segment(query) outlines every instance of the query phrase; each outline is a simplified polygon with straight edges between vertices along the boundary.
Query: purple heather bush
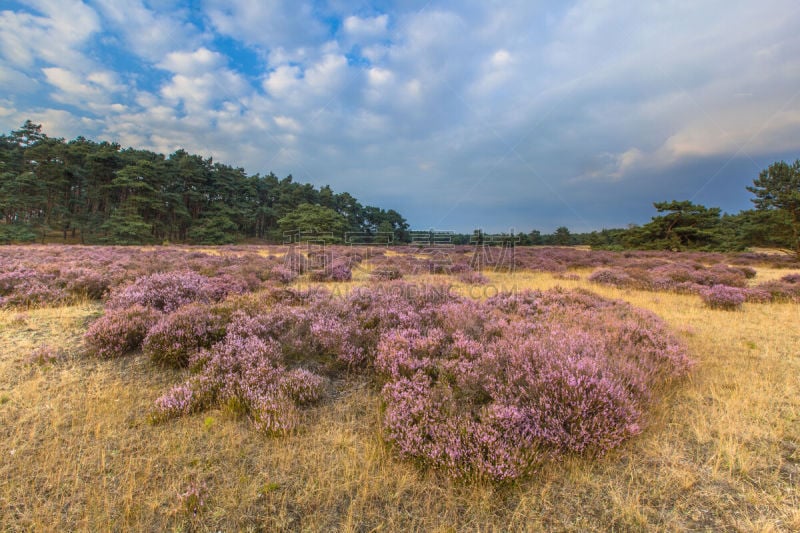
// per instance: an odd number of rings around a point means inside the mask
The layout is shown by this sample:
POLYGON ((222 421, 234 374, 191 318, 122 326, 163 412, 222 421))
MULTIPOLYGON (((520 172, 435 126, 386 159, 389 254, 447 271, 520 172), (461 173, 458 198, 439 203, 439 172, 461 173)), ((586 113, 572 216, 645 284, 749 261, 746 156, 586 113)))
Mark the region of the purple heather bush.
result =
POLYGON ((390 281, 402 279, 403 274, 400 268, 391 266, 376 266, 370 273, 370 280, 375 281, 390 281))
POLYGON ((188 304, 169 314, 164 315, 155 325, 151 327, 143 341, 142 346, 144 353, 157 363, 175 367, 181 367, 187 365, 191 356, 201 348, 207 348, 222 338, 225 334, 225 324, 222 318, 213 312, 209 307, 198 304, 188 304))
POLYGON ((471 285, 483 285, 488 284, 490 280, 484 275, 481 272, 472 270, 465 270, 457 274, 456 278, 463 283, 471 285))
POLYGON ((57 305, 64 302, 68 296, 66 292, 55 283, 57 278, 54 274, 36 270, 27 267, 23 267, 0 273, 0 305, 4 307, 30 307, 46 305, 57 305))
POLYGON ((98 357, 106 359, 118 357, 135 350, 140 347, 148 331, 159 319, 161 315, 159 311, 139 305, 134 305, 127 308, 110 310, 91 324, 84 336, 84 342, 89 352, 98 357))
POLYGON ((56 363, 65 359, 67 355, 62 349, 56 348, 48 344, 41 344, 30 353, 26 359, 27 364, 47 365, 56 363))
POLYGON ((704 303, 709 307, 714 309, 733 310, 740 309, 742 305, 747 299, 748 291, 744 289, 722 285, 714 285, 710 287, 705 287, 701 290, 700 295, 704 303))
POLYGON ((60 277, 64 284, 67 292, 79 296, 83 296, 91 299, 98 300, 102 299, 108 292, 112 282, 111 278, 98 271, 87 268, 73 268, 61 271, 60 277))
POLYGON ((269 434, 285 434, 296 428, 299 421, 299 408, 319 400, 325 386, 325 379, 305 369, 286 370, 280 346, 276 341, 264 341, 255 336, 243 337, 229 335, 209 349, 197 353, 193 358, 192 367, 200 370, 187 381, 175 387, 156 401, 155 419, 163 419, 203 410, 215 405, 235 405, 252 419, 257 429, 269 434))
POLYGON ((297 273, 294 271, 282 265, 279 265, 274 267, 270 270, 269 279, 277 281, 281 283, 288 284, 293 282, 297 277, 297 273))
POLYGON ((747 266, 740 266, 734 268, 742 273, 746 279, 751 279, 756 278, 757 272, 754 268, 747 266))
POLYGON ((800 284, 800 273, 791 273, 793 274, 788 274, 782 277, 780 280, 781 281, 788 284, 800 284))
POLYGON ((756 290, 769 293, 772 301, 793 302, 800 302, 800 283, 791 282, 785 280, 787 276, 780 280, 769 281, 761 283, 751 290, 756 290))
POLYGON ((757 287, 753 288, 744 289, 745 293, 745 301, 752 303, 770 303, 773 299, 773 295, 768 291, 757 287))
POLYGON ((628 305, 581 293, 550 292, 500 296, 479 304, 457 301, 438 308, 421 328, 391 330, 382 336, 374 366, 386 381, 382 392, 387 406, 383 428, 399 454, 448 471, 459 477, 483 477, 497 480, 512 479, 531 471, 544 458, 563 453, 602 453, 642 430, 644 412, 656 388, 665 381, 683 375, 690 366, 684 347, 672 337, 654 315, 635 310, 628 305))
POLYGON ((617 287, 626 287, 630 286, 634 283, 634 279, 626 272, 618 269, 602 269, 594 272, 588 277, 589 281, 600 284, 611 285, 617 287))
POLYGON ((156 273, 138 278, 131 284, 114 293, 107 304, 108 308, 122 308, 136 304, 152 308, 169 313, 184 305, 194 302, 208 303, 219 300, 225 294, 225 290, 209 278, 191 271, 156 273))
POLYGON ((333 261, 324 268, 312 270, 310 272, 310 278, 312 281, 323 282, 329 281, 334 282, 341 282, 350 281, 352 278, 352 271, 347 261, 338 259, 333 261))
MULTIPOLYGON (((103 285, 111 289, 106 314, 91 325, 84 338, 88 350, 100 357, 116 357, 144 345, 155 361, 188 366, 189 376, 155 402, 155 419, 166 419, 220 407, 246 415, 257 429, 269 434, 288 434, 300 424, 304 407, 322 399, 328 386, 325 375, 357 371, 373 376, 385 405, 382 425, 385 438, 401 457, 444 470, 457 477, 508 480, 530 473, 544 460, 567 454, 601 454, 641 431, 646 424, 648 409, 668 382, 686 374, 691 365, 684 347, 655 315, 581 291, 502 293, 482 301, 459 297, 452 285, 426 286, 390 280, 396 275, 428 270, 430 258, 409 254, 367 258, 373 273, 391 271, 384 281, 337 296, 323 289, 304 290, 262 283, 266 280, 288 283, 295 277, 278 250, 266 258, 264 247, 230 246, 213 255, 187 246, 148 250, 124 248, 27 247, 15 256, 0 255, 0 297, 13 298, 30 283, 61 293, 102 295, 103 285)), ((562 273, 573 267, 611 270, 608 281, 626 287, 697 292, 724 283, 744 287, 748 265, 764 264, 761 256, 736 259, 720 254, 672 254, 660 252, 632 252, 627 255, 562 248, 534 248, 517 250, 516 267, 562 273)), ((780 294, 800 296, 800 283, 787 279, 752 289, 737 288, 750 299, 780 294)), ((468 264, 474 249, 457 246, 448 260, 451 272, 468 264)), ((361 251, 343 247, 331 251, 343 266, 358 263, 361 251)))

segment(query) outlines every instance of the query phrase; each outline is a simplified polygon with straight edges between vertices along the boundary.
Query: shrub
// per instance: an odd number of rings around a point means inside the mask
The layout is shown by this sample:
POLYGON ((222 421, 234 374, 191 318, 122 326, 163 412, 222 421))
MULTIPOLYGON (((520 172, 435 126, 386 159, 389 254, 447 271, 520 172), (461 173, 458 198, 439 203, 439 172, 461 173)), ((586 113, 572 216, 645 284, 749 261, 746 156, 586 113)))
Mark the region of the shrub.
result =
POLYGON ((335 282, 341 282, 350 281, 352 277, 352 272, 350 266, 345 262, 336 260, 324 268, 310 271, 310 280, 318 282, 324 282, 328 281, 335 282))
POLYGON ((142 344, 143 350, 154 362, 168 366, 181 367, 187 365, 192 354, 201 348, 207 348, 220 339, 225 335, 225 325, 222 319, 205 306, 198 304, 189 304, 161 318, 149 331, 142 344))
POLYGON ((111 283, 111 279, 105 275, 93 270, 82 268, 75 268, 61 273, 61 277, 65 283, 65 289, 72 294, 85 297, 96 300, 102 299, 108 293, 111 283))
POLYGON ((782 280, 769 281, 760 284, 754 289, 769 293, 773 301, 781 301, 800 302, 800 283, 788 282, 782 279, 782 280))
POLYGON ((193 366, 200 371, 185 383, 175 387, 156 402, 155 419, 162 419, 203 410, 215 404, 234 403, 249 415, 258 429, 269 434, 284 434, 294 430, 299 420, 298 407, 317 401, 324 390, 325 380, 309 371, 302 369, 287 371, 283 365, 280 347, 276 341, 264 341, 254 335, 245 338, 228 334, 224 339, 210 349, 199 352, 193 359, 193 366))
POLYGON ((768 303, 772 301, 773 295, 768 291, 761 288, 753 288, 745 289, 745 301, 752 303, 768 303))
POLYGON ((66 353, 61 349, 55 348, 47 344, 41 344, 30 353, 26 359, 27 364, 47 365, 56 363, 66 358, 66 353))
POLYGON ((623 271, 612 269, 603 269, 593 272, 588 278, 590 282, 619 287, 627 287, 633 284, 633 278, 627 273, 623 271))
POLYGON ((297 274, 292 270, 283 266, 276 266, 271 269, 269 278, 277 281, 281 283, 287 284, 293 282, 297 278, 297 274))
POLYGON ((84 336, 84 341, 89 352, 101 358, 107 359, 120 356, 139 348, 148 331, 158 320, 161 313, 155 310, 138 305, 134 305, 125 309, 110 310, 103 316, 91 324, 84 336))
MULTIPOLYGON (((156 401, 156 420, 197 412, 222 405, 248 416, 257 429, 269 434, 285 434, 297 428, 304 406, 322 398, 327 380, 310 370, 343 361, 349 368, 373 371, 382 389, 384 435, 399 455, 446 471, 455 477, 511 480, 531 472, 542 460, 567 454, 601 454, 642 430, 647 410, 661 384, 684 375, 691 366, 684 347, 653 314, 582 291, 503 293, 481 302, 454 295, 450 286, 417 286, 397 281, 354 290, 345 298, 334 299, 329 292, 274 288, 259 295, 260 300, 241 297, 217 305, 231 318, 224 339, 189 356, 195 346, 180 355, 190 365, 192 376, 156 401)), ((164 318, 166 331, 182 320, 192 323, 201 314, 203 307, 194 303, 164 318)), ((178 346, 189 340, 179 336, 178 346)))
POLYGON ((389 281, 402 279, 403 275, 401 270, 397 267, 385 266, 380 266, 372 270, 370 274, 370 279, 374 281, 389 281))
POLYGON ((224 294, 220 287, 207 277, 201 275, 191 271, 157 273, 138 278, 135 282, 114 293, 106 306, 113 308, 122 308, 137 304, 169 313, 188 303, 197 302, 207 303, 221 299, 224 294))
POLYGON ((800 273, 791 273, 793 274, 788 274, 783 277, 779 280, 785 283, 792 284, 800 284, 800 273))
POLYGON ((489 279, 484 275, 480 272, 471 270, 466 270, 457 274, 457 279, 463 283, 473 285, 484 285, 489 283, 489 279))
POLYGON ((756 277, 757 273, 757 272, 754 268, 747 266, 740 266, 736 268, 736 269, 744 275, 746 279, 752 279, 756 277))
POLYGON ((498 480, 513 479, 528 472, 546 457, 566 453, 602 453, 641 430, 644 412, 656 383, 684 374, 690 366, 684 347, 664 330, 662 323, 652 315, 633 310, 630 306, 581 293, 549 292, 499 296, 479 305, 456 301, 437 309, 426 327, 385 332, 380 341, 375 366, 388 380, 382 391, 386 407, 383 428, 400 455, 443 468, 460 477, 485 477, 498 480), (492 309, 502 310, 504 315, 492 315, 492 309), (490 320, 473 320, 480 315, 490 320))
POLYGON ((713 285, 713 286, 701 289, 700 295, 704 303, 709 307, 714 309, 735 310, 741 308, 747 297, 747 291, 739 288, 722 285, 713 285))

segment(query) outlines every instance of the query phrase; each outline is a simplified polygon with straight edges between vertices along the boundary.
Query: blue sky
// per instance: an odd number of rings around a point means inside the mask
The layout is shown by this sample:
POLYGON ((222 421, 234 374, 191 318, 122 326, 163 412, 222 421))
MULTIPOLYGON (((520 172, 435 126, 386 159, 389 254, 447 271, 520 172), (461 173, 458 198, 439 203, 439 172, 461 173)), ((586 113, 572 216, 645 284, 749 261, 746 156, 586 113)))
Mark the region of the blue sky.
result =
POLYGON ((734 212, 750 206, 745 188, 772 160, 800 158, 800 4, 796 0, 615 2, 610 0, 546 1, 304 1, 208 0, 122 1, 36 0, 0 3, 0 130, 8 132, 29 118, 43 125, 47 134, 71 139, 79 135, 169 153, 180 147, 256 173, 270 172, 352 193, 364 203, 398 209, 414 227, 456 231, 551 230, 562 224, 576 232, 648 221, 654 200, 688 199, 734 212))

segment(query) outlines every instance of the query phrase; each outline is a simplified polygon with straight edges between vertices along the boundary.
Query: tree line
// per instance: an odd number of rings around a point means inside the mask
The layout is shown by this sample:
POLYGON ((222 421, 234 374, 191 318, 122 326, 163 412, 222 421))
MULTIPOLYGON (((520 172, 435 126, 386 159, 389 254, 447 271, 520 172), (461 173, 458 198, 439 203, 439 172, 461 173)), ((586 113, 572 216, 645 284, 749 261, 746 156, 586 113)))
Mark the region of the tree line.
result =
POLYGON ((37 124, 28 121, 19 129, 0 136, 0 242, 20 242, 58 238, 69 242, 115 244, 133 244, 173 242, 207 244, 225 244, 251 239, 282 243, 285 230, 327 229, 339 235, 349 231, 369 234, 390 232, 399 240, 405 240, 408 227, 406 220, 395 210, 363 205, 348 192, 336 193, 328 186, 321 187, 295 182, 291 175, 280 180, 275 174, 249 175, 243 170, 179 150, 168 156, 149 151, 122 147, 118 143, 96 142, 80 137, 68 142, 63 139, 48 137, 37 124))
MULTIPOLYGON (((274 175, 248 175, 242 170, 179 150, 169 156, 80 137, 68 142, 45 135, 39 126, 28 120, 20 129, 0 136, 0 242, 19 242, 57 238, 84 243, 131 244, 173 242, 207 244, 220 244, 254 240, 282 242, 287 231, 328 231, 336 243, 347 232, 393 237, 394 242, 410 242, 409 224, 396 210, 363 205, 348 192, 334 193, 333 189, 294 182, 291 175, 281 179, 274 175)), ((647 224, 575 234, 562 225, 549 235, 536 230, 514 236, 519 245, 587 245, 597 248, 621 250, 627 249, 736 251, 755 246, 782 248, 800 257, 800 159, 793 163, 777 162, 762 171, 748 188, 755 208, 735 214, 722 213, 720 208, 676 200, 653 203, 657 213, 647 224)), ((451 241, 457 245, 475 242, 475 234, 454 234, 451 241)))
MULTIPOLYGON (((777 161, 761 172, 748 189, 753 195, 754 208, 734 214, 723 213, 719 207, 708 207, 688 201, 666 201, 653 203, 657 214, 646 224, 581 233, 573 233, 565 226, 558 227, 553 233, 543 233, 537 230, 515 234, 515 242, 520 245, 568 246, 587 245, 596 249, 619 250, 641 249, 682 251, 686 250, 732 252, 754 247, 778 248, 792 254, 800 261, 800 159, 792 163, 777 161)), ((473 234, 455 234, 452 239, 455 244, 471 244, 480 233, 477 229, 473 234)))
POLYGON ((792 163, 778 161, 765 168, 747 189, 753 196, 754 208, 734 214, 722 213, 719 207, 708 207, 688 201, 669 201, 653 203, 658 214, 648 223, 640 226, 634 225, 624 229, 614 229, 583 234, 579 237, 584 243, 598 248, 619 249, 688 250, 715 251, 739 251, 755 246, 777 248, 793 255, 800 261, 800 159, 792 163))

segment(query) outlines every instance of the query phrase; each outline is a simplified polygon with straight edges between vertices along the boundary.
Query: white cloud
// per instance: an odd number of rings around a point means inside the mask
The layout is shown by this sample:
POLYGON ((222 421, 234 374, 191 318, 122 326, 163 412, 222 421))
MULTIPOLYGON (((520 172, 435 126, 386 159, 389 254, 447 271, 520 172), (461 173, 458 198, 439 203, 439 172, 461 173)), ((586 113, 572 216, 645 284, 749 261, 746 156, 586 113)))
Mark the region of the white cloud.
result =
POLYGON ((331 91, 337 89, 344 80, 345 74, 347 67, 347 60, 344 56, 333 54, 327 54, 320 61, 312 65, 305 73, 305 80, 308 86, 312 91, 321 92, 331 91))
POLYGON ((290 117, 284 116, 275 116, 274 121, 280 128, 294 132, 300 132, 301 128, 300 124, 294 119, 290 117))
POLYGON ((100 21, 95 11, 78 0, 50 1, 39 0, 31 3, 33 8, 38 11, 39 15, 24 12, 4 11, 0 12, 0 53, 5 60, 21 70, 30 70, 37 61, 67 68, 86 68, 92 63, 81 50, 89 38, 100 30, 100 21))
POLYGON ((203 110, 217 100, 236 99, 243 96, 250 91, 249 85, 238 73, 225 69, 196 76, 189 76, 181 74, 174 75, 170 81, 160 89, 160 93, 164 98, 173 103, 181 102, 188 108, 195 110, 203 110))
POLYGON ((393 74, 390 70, 378 67, 371 67, 367 72, 369 84, 375 86, 380 86, 385 85, 392 82, 394 78, 393 74))
POLYGON ((159 62, 174 50, 183 50, 197 47, 201 40, 200 32, 194 25, 182 19, 182 13, 159 12, 146 6, 142 0, 93 0, 97 8, 119 33, 127 47, 135 54, 152 62, 159 62))
POLYGON ((81 98, 90 98, 99 96, 101 92, 100 88, 94 85, 83 82, 81 77, 70 71, 59 67, 51 67, 42 69, 49 83, 59 89, 68 96, 75 96, 81 98))
POLYGON ((385 13, 379 16, 362 18, 354 15, 346 17, 343 22, 343 28, 347 36, 360 43, 380 38, 386 35, 389 17, 385 13))
POLYGON ((201 47, 192 52, 185 52, 181 51, 168 53, 162 62, 157 66, 175 73, 190 76, 194 76, 206 73, 214 70, 224 65, 227 61, 224 55, 214 52, 204 47, 201 47))
POLYGON ((53 98, 57 101, 87 108, 106 109, 103 104, 108 104, 113 97, 113 93, 125 90, 124 86, 118 83, 116 74, 106 71, 97 71, 84 75, 59 67, 49 67, 41 69, 47 82, 58 90, 53 93, 53 98))
POLYGON ((274 70, 264 82, 264 88, 272 95, 279 98, 288 96, 290 92, 293 92, 300 84, 300 67, 283 65, 274 70))
POLYGON ((204 5, 205 11, 217 32, 251 45, 262 47, 268 50, 279 47, 289 50, 317 44, 326 38, 326 29, 314 14, 315 9, 311 2, 304 0, 275 0, 268 2, 257 0, 207 0, 204 5))

